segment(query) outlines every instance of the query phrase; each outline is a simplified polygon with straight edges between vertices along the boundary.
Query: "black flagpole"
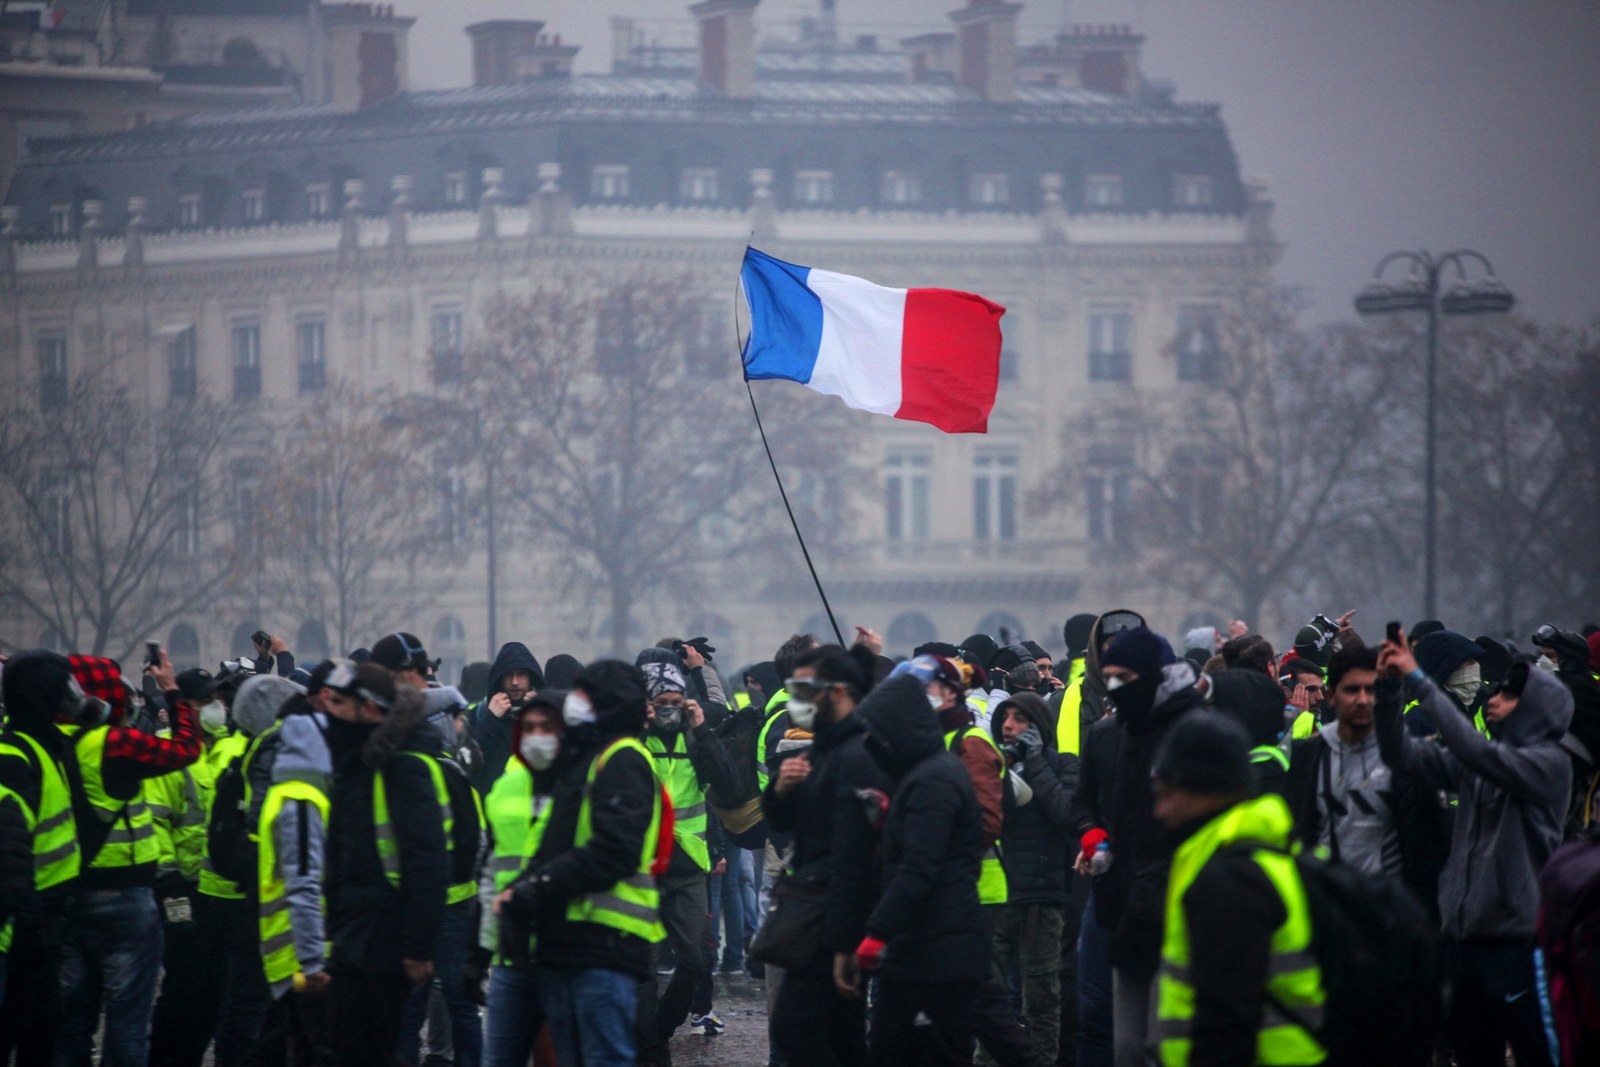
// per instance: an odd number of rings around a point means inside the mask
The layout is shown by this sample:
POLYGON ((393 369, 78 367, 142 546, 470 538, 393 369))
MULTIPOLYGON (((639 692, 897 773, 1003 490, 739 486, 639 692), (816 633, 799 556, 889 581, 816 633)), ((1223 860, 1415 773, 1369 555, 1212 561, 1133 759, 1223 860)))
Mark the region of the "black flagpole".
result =
POLYGON ((812 579, 839 644, 846 645, 843 635, 825 592, 800 529, 775 462, 748 376, 744 373, 743 344, 739 343, 738 328, 740 293, 736 283, 734 294, 734 320, 736 339, 740 357, 741 374, 744 378, 754 418, 782 500, 812 579))

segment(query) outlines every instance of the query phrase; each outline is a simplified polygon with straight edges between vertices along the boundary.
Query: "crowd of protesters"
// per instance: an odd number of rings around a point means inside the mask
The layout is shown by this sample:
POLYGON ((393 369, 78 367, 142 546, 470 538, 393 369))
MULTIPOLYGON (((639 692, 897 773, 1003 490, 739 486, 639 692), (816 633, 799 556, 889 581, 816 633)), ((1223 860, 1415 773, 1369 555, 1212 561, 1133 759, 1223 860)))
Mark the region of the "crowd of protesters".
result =
POLYGON ((28 650, 4 662, 0 763, 0 1062, 49 1065, 404 1065, 618 1067, 670 1065, 675 1033, 719 1034, 716 975, 747 974, 764 983, 771 1064, 792 1067, 1429 1064, 1541 1066, 1600 1063, 1600 632, 1542 627, 1521 647, 1423 622, 1361 637, 1350 617, 1314 619, 1281 651, 1242 624, 1192 630, 1175 646, 1128 609, 1067 619, 1064 659, 1002 633, 922 646, 896 663, 866 627, 849 647, 796 634, 768 660, 724 677, 705 638, 663 640, 629 661, 538 658, 521 642, 503 645, 472 694, 436 680, 437 660, 407 631, 309 668, 263 631, 252 657, 179 673, 156 644, 139 670, 100 657, 28 650))

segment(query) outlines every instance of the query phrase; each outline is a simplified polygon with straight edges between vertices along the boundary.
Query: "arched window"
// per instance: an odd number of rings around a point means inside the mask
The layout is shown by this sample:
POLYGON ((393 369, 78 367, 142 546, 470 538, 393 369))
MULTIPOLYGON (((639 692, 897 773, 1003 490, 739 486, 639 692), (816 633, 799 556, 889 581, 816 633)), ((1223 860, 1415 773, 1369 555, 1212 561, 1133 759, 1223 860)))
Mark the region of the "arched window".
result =
POLYGON ((459 685, 468 658, 467 635, 463 623, 454 615, 447 615, 440 618, 435 627, 429 647, 431 655, 439 658, 441 662, 437 670, 438 680, 445 685, 459 685))
POLYGON ((260 628, 250 623, 240 623, 233 632, 228 648, 224 650, 224 659, 231 660, 239 657, 254 658, 255 651, 251 636, 260 628))
POLYGON ((993 611, 983 617, 976 627, 976 632, 990 635, 1002 646, 1020 641, 1027 636, 1021 622, 1015 615, 1005 611, 993 611))
POLYGON ((295 654, 297 661, 313 664, 329 658, 330 650, 329 640, 325 626, 321 621, 308 619, 302 622, 297 631, 294 645, 291 651, 295 654))
POLYGON ((928 616, 920 612, 906 612, 894 617, 885 636, 885 653, 892 655, 910 655, 912 650, 926 643, 937 640, 937 628, 928 616))
POLYGON ((197 633, 193 627, 185 623, 179 623, 171 629, 167 643, 167 652, 173 666, 177 671, 200 667, 201 651, 197 633))

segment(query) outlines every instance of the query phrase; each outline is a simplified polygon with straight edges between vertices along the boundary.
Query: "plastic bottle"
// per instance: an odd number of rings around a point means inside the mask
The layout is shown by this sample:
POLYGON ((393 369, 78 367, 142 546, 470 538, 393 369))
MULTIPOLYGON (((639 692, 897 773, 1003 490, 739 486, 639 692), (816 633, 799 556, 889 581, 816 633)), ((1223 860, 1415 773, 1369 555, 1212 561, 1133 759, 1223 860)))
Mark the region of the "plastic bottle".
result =
POLYGON ((1102 841, 1096 845, 1095 852, 1090 861, 1089 872, 1091 877, 1097 877, 1106 873, 1111 867, 1113 859, 1108 842, 1102 841))

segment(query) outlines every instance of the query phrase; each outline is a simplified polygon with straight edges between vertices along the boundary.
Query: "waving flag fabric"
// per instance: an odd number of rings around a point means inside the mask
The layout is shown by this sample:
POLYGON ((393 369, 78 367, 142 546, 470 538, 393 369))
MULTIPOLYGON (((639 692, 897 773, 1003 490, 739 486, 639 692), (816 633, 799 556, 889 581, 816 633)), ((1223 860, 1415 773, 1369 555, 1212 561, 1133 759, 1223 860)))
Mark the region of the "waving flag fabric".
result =
POLYGON ((742 354, 747 380, 788 379, 841 399, 852 408, 928 423, 950 433, 985 433, 998 386, 1003 307, 975 294, 948 289, 883 287, 854 276, 790 264, 749 247, 740 273, 751 314, 751 329, 742 354))

